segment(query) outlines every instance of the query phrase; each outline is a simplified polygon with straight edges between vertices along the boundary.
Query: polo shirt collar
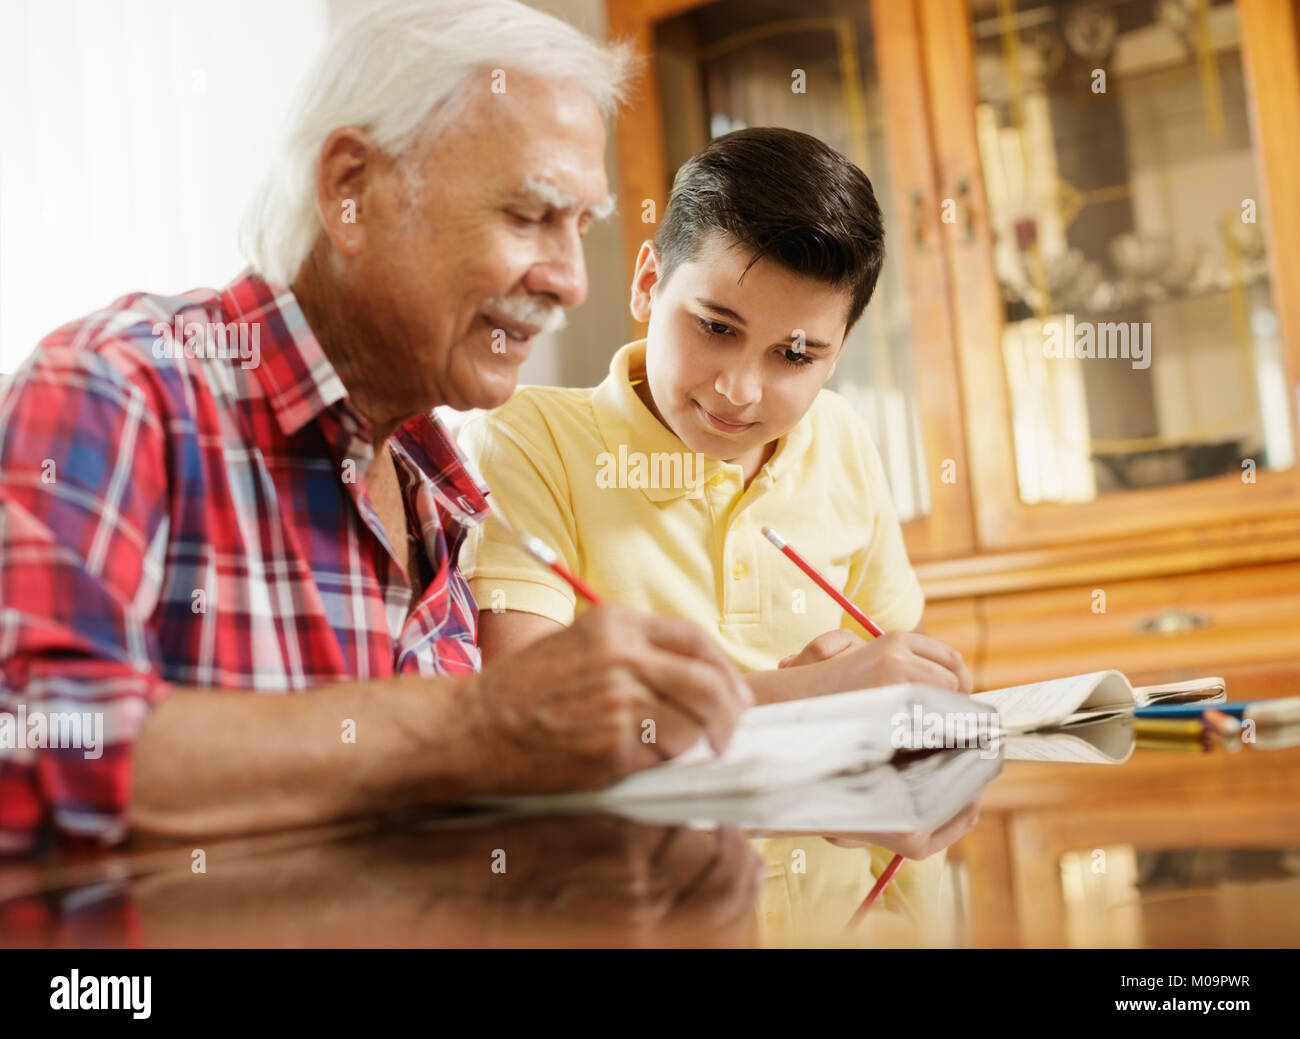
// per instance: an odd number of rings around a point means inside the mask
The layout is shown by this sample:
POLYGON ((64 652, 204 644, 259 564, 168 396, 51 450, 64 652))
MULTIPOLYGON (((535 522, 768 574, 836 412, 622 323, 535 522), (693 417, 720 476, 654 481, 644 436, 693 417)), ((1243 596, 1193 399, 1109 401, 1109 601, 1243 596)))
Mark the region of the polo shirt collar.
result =
MULTIPOLYGON (((636 393, 632 381, 645 379, 645 356, 646 340, 642 339, 626 344, 617 351, 611 361, 609 374, 594 391, 592 401, 596 421, 607 449, 617 458, 620 446, 628 452, 690 454, 690 449, 673 433, 662 424, 636 393)), ((775 483, 795 467, 811 441, 811 422, 806 413, 795 426, 779 439, 773 456, 755 478, 755 482, 775 483)), ((639 488, 651 501, 664 502, 684 497, 689 488, 679 487, 639 488)), ((709 480, 728 464, 706 456, 699 475, 703 481, 709 480)))

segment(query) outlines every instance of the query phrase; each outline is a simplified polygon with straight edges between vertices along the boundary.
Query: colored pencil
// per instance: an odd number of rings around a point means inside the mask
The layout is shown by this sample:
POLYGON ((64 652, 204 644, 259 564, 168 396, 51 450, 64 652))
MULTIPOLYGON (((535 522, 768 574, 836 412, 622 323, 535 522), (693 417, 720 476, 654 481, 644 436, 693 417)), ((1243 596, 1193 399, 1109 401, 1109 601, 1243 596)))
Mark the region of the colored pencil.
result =
POLYGON ((1134 732, 1137 737, 1174 738, 1198 738, 1202 733, 1204 728, 1200 719, 1161 719, 1157 720, 1147 719, 1140 719, 1134 722, 1134 732))
POLYGON ((1250 704, 1246 702, 1221 703, 1163 704, 1137 708, 1133 714, 1136 719, 1200 718, 1206 711, 1213 710, 1236 717, 1242 717, 1250 704))
POLYGON ((879 637, 885 633, 863 611, 831 584, 828 580, 797 553, 773 527, 765 526, 761 529, 765 537, 797 566, 848 613, 851 617, 874 636, 879 637))
POLYGON ((895 854, 863 902, 855 912, 846 929, 855 926, 880 896, 904 861, 904 857, 900 854, 895 854))
POLYGON ((1231 740, 1239 736, 1242 728, 1241 722, 1236 718, 1214 709, 1203 712, 1202 720, 1206 728, 1211 730, 1219 737, 1231 740))
POLYGON ((581 578, 569 570, 559 562, 558 554, 547 544, 535 536, 519 536, 520 544, 532 555, 564 580, 584 599, 592 605, 602 605, 603 601, 599 594, 581 578))
MULTIPOLYGON (((878 638, 885 633, 861 609, 838 590, 815 568, 800 556, 774 528, 765 525, 761 530, 766 538, 809 577, 867 631, 878 638)), ((871 891, 855 913, 848 926, 853 926, 878 898, 904 861, 902 854, 895 854, 871 891)))
POLYGON ((494 519, 532 556, 559 576, 574 589, 576 593, 592 605, 603 605, 603 598, 581 578, 559 562, 558 553, 538 537, 522 534, 506 518, 498 502, 493 504, 489 516, 494 519))

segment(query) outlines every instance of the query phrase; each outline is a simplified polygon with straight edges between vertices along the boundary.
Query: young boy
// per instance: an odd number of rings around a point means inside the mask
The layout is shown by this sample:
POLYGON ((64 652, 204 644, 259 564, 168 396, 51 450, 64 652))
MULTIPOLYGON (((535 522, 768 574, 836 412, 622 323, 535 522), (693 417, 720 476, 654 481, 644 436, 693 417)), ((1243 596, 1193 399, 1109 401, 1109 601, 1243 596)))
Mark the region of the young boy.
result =
MULTIPOLYGON (((491 486, 508 489, 501 512, 516 529, 540 538, 612 604, 690 618, 710 632, 747 676, 758 703, 913 680, 969 692, 970 678, 958 652, 913 630, 920 623, 924 597, 911 568, 878 454, 865 424, 844 399, 825 389, 847 335, 871 299, 884 256, 881 214, 868 179, 853 163, 817 139, 791 130, 755 127, 717 138, 679 170, 659 233, 641 246, 631 291, 631 312, 648 326, 647 338, 617 350, 607 379, 594 389, 525 388, 503 407, 467 422, 460 440, 491 486), (871 643, 832 600, 763 537, 763 525, 771 526, 888 633, 871 643)), ((471 532, 460 561, 480 606, 480 644, 486 659, 508 652, 571 622, 579 606, 570 587, 524 552, 501 525, 489 521, 471 532)))
MULTIPOLYGON (((525 388, 503 407, 467 422, 460 440, 491 486, 510 488, 500 507, 512 525, 549 543, 565 563, 614 604, 692 619, 712 633, 749 679, 759 703, 914 679, 969 691, 969 678, 958 652, 912 631, 921 619, 923 596, 908 559, 879 456, 864 423, 843 398, 824 389, 849 331, 870 300, 883 260, 883 222, 870 183, 855 165, 816 138, 790 130, 758 127, 719 137, 679 170, 659 234, 640 248, 631 296, 631 313, 649 326, 646 340, 625 345, 614 355, 608 379, 594 389, 525 388), (764 537, 762 527, 770 524, 890 635, 866 644, 838 628, 866 634, 764 537), (818 662, 777 669, 822 635, 795 663, 818 662)), ((579 606, 569 586, 526 554, 499 524, 486 523, 470 534, 460 562, 481 607, 480 641, 485 657, 508 652, 571 622, 579 606)))

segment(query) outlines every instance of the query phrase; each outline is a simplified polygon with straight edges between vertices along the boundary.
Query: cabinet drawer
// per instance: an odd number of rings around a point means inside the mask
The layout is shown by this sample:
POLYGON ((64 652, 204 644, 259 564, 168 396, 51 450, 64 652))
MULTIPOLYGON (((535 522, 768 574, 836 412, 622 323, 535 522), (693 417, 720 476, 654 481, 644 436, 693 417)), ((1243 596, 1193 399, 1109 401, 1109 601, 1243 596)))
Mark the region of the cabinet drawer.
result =
POLYGON ((983 601, 985 647, 980 686, 992 688, 1106 668, 1120 669, 1138 684, 1219 674, 1231 681, 1236 674, 1250 689, 1233 687, 1229 695, 1300 695, 1300 563, 1281 564, 987 597, 983 601))

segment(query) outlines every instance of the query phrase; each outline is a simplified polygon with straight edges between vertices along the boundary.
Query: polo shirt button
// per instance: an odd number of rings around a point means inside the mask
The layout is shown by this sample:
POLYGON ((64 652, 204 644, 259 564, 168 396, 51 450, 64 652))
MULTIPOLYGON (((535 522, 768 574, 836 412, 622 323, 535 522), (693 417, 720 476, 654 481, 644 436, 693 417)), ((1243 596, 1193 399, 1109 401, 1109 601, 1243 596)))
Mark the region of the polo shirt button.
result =
POLYGON ((746 565, 742 562, 737 562, 733 568, 732 575, 734 579, 739 580, 743 578, 748 573, 746 565))

